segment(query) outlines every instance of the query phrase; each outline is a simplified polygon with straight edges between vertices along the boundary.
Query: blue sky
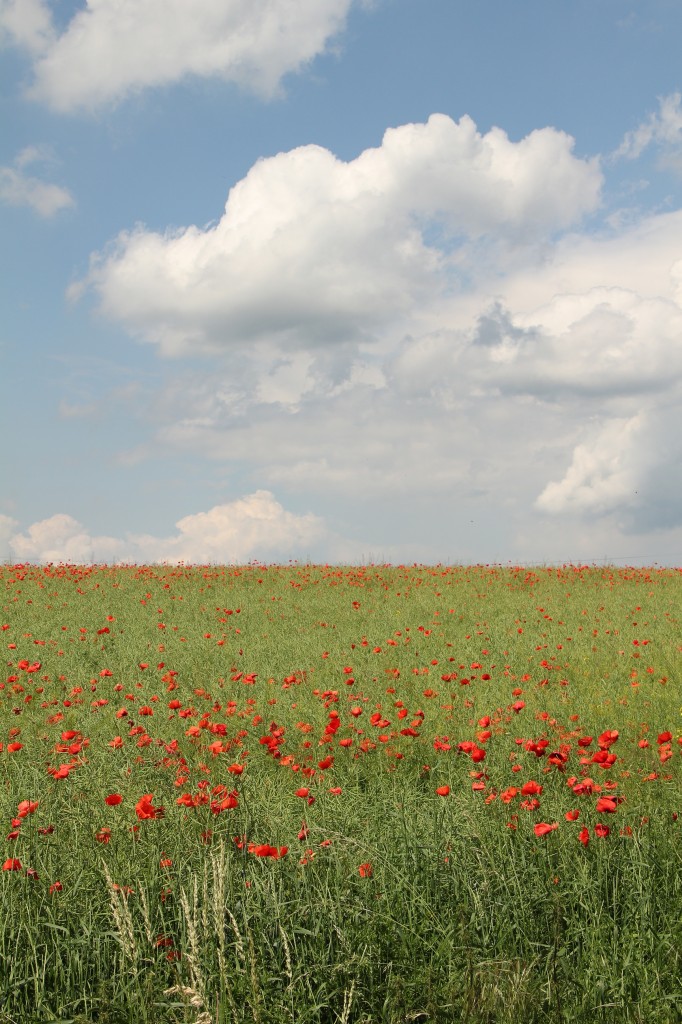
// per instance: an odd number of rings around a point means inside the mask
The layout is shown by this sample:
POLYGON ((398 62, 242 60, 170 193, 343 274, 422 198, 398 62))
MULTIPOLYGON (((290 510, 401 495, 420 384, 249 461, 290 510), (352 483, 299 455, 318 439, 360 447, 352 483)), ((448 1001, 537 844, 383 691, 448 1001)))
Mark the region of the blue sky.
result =
POLYGON ((4 377, 0 553, 10 561, 207 561, 580 562, 682 563, 682 77, 679 70, 682 10, 678 2, 379 0, 0 0, 0 357, 4 377))

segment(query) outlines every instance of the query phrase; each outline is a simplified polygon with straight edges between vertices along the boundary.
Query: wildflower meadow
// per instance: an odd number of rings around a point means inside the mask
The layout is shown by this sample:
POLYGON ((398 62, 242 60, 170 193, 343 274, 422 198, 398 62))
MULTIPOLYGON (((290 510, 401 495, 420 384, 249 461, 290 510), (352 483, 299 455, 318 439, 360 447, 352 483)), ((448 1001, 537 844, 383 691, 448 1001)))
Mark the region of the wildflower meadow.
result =
POLYGON ((6 667, 0 686, 0 813, 4 827, 0 877, 0 1024, 38 1021, 167 1024, 405 1024, 416 1022, 483 1024, 673 1024, 682 1020, 682 570, 565 565, 561 567, 252 565, 239 567, 4 565, 1 621, 6 667))

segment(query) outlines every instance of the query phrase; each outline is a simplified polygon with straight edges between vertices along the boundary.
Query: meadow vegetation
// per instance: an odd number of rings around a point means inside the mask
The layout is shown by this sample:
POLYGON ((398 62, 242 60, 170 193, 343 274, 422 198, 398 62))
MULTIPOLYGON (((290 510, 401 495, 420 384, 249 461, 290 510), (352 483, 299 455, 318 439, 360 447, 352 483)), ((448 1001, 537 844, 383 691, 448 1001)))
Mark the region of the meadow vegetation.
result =
POLYGON ((0 1024, 31 1021, 113 1024, 406 1024, 413 1022, 484 1024, 672 1024, 682 1021, 682 628, 682 570, 603 567, 253 565, 238 567, 4 566, 1 623, 7 665, 0 684, 0 813, 5 828, 0 883, 0 1024))

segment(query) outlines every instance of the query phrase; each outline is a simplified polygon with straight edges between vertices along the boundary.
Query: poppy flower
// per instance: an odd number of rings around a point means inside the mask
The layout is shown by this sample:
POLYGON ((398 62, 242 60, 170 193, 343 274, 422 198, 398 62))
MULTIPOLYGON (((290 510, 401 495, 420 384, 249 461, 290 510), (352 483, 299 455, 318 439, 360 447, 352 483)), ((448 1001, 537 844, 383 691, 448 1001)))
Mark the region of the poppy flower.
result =
POLYGON ((156 807, 152 804, 153 794, 145 794, 140 799, 135 806, 137 817, 141 820, 156 819, 164 817, 165 811, 164 807, 156 807))
POLYGON ((279 859, 287 854, 288 848, 283 846, 283 847, 278 848, 269 844, 249 844, 249 851, 256 856, 266 858, 279 859))
POLYGON ((359 865, 358 870, 359 873, 362 878, 367 878, 372 877, 373 872, 373 868, 371 862, 366 862, 359 865))
POLYGON ((450 791, 450 787, 448 785, 444 785, 439 787, 435 790, 436 794, 444 797, 449 795, 450 791))
POLYGON ((566 821, 574 821, 578 819, 580 812, 578 809, 576 809, 566 812, 565 817, 566 821))
POLYGON ((540 806, 540 801, 535 798, 528 798, 521 802, 521 807, 526 810, 531 811, 537 810, 540 806))
POLYGON ((558 823, 549 824, 545 823, 537 823, 534 827, 534 832, 536 837, 541 837, 557 829, 558 827, 558 823))
POLYGON ((37 809, 39 805, 38 801, 23 800, 18 805, 17 813, 19 818, 24 818, 29 814, 33 814, 37 809))
POLYGON ((597 813, 615 813, 617 809, 617 801, 608 797, 599 797, 597 801, 596 808, 597 813))
POLYGON ((63 891, 63 885, 61 881, 56 881, 50 885, 49 890, 49 895, 53 895, 55 892, 59 892, 63 891))
POLYGON ((111 806, 115 806, 119 805, 122 801, 122 796, 116 792, 105 797, 104 801, 106 805, 111 806))
POLYGON ((541 795, 543 791, 543 786, 532 780, 530 780, 521 787, 521 794, 524 796, 530 796, 541 795))
POLYGON ((599 737, 597 743, 602 750, 608 749, 613 743, 617 741, 619 734, 618 730, 605 730, 599 737))
POLYGON ((9 858, 3 863, 2 870, 5 871, 19 871, 23 868, 19 859, 13 858, 9 858))
POLYGON ((594 831, 597 836, 602 838, 607 837, 610 833, 610 828, 602 823, 599 823, 594 826, 594 831))

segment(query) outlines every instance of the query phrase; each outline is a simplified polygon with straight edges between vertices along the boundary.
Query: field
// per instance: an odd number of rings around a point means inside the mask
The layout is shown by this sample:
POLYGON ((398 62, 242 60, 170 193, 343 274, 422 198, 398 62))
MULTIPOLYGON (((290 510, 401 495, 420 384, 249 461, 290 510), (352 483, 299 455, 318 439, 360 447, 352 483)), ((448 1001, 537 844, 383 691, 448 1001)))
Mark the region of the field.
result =
POLYGON ((6 829, 0 876, 0 1023, 39 1021, 171 1024, 393 1024, 415 1022, 502 1024, 630 1022, 665 1024, 682 1021, 682 571, 670 569, 261 565, 240 567, 3 566, 2 632, 8 666, 0 686, 0 811, 6 829))

